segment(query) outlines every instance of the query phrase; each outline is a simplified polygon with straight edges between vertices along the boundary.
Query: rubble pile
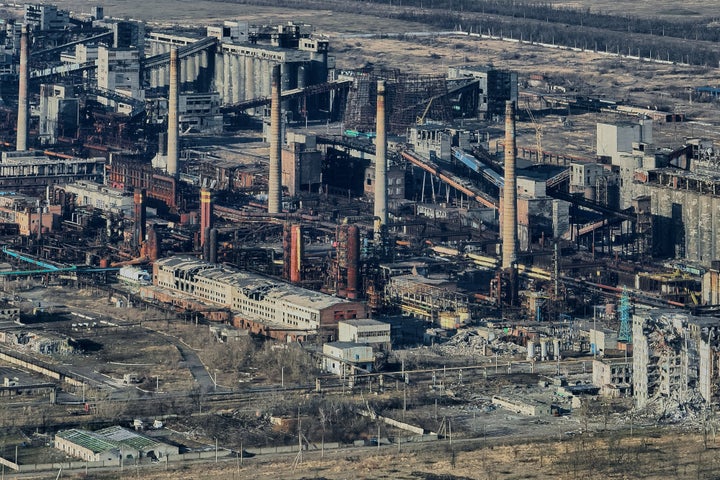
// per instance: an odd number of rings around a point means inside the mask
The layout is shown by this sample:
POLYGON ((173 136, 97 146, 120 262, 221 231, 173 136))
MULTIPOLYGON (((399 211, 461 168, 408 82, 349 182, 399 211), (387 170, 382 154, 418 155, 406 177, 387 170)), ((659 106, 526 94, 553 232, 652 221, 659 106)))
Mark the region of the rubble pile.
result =
POLYGON ((664 396, 656 398, 646 406, 646 408, 641 412, 642 416, 651 418, 666 424, 689 423, 696 424, 704 419, 704 412, 708 404, 697 390, 690 390, 685 392, 675 391, 669 396, 664 396))
POLYGON ((459 331, 445 343, 434 345, 431 350, 435 353, 442 356, 466 356, 485 355, 489 356, 497 354, 500 355, 512 355, 523 354, 528 350, 524 347, 511 342, 506 342, 495 340, 489 342, 475 330, 471 329, 464 329, 459 331))

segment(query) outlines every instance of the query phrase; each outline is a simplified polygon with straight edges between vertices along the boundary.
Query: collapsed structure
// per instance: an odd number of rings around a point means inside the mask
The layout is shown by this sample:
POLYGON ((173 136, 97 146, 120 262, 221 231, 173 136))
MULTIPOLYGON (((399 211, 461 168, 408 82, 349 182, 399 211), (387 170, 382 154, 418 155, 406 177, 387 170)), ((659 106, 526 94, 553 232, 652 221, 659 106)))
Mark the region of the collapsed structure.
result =
POLYGON ((670 311, 651 311, 633 316, 633 388, 636 408, 655 406, 661 410, 674 403, 675 405, 695 402, 699 399, 709 404, 716 401, 720 382, 720 340, 718 336, 720 329, 720 318, 703 318, 670 311))

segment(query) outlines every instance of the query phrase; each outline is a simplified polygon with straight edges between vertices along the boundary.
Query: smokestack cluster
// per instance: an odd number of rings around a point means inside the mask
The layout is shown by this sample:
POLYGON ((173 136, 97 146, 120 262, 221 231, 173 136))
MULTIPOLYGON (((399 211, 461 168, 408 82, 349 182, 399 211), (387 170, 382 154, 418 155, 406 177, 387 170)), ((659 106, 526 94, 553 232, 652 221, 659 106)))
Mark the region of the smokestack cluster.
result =
POLYGON ((178 154, 178 132, 179 128, 178 123, 179 85, 179 68, 177 47, 172 47, 170 51, 170 82, 169 87, 168 110, 167 161, 167 173, 172 176, 177 176, 178 154))
POLYGON ((515 170, 516 166, 515 108, 515 101, 506 101, 506 108, 504 152, 504 181, 503 204, 502 241, 502 267, 506 269, 511 267, 517 260, 517 194, 515 170))
POLYGON ((279 65, 275 65, 272 69, 271 103, 270 120, 270 139, 268 193, 268 214, 274 214, 281 213, 282 207, 281 162, 281 78, 279 65))
POLYGON ((381 228, 387 224, 387 170, 386 147, 387 143, 386 132, 385 88, 385 81, 379 80, 377 86, 376 138, 375 181, 374 215, 375 219, 374 229, 376 237, 380 235, 381 228))
POLYGON ((134 232, 133 239, 135 247, 140 247, 145 239, 146 233, 146 220, 145 197, 145 189, 139 189, 134 191, 134 232))
POLYGON ((17 133, 16 148, 17 151, 27 151, 28 110, 28 85, 29 71, 28 67, 29 59, 28 30, 27 25, 22 25, 21 31, 20 50, 20 63, 19 80, 18 103, 17 133))

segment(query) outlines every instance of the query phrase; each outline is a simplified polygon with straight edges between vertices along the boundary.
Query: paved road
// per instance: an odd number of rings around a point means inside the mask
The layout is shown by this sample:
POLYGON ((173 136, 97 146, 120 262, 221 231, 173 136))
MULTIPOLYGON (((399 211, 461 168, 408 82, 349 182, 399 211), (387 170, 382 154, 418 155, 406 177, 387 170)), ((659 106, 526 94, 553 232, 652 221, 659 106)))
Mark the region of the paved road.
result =
MULTIPOLYGON (((175 344, 180 352, 186 367, 189 369, 193 377, 202 391, 212 391, 215 387, 215 383, 204 365, 195 351, 188 346, 177 340, 175 340, 175 344)), ((167 337, 172 339, 174 337, 167 337)))

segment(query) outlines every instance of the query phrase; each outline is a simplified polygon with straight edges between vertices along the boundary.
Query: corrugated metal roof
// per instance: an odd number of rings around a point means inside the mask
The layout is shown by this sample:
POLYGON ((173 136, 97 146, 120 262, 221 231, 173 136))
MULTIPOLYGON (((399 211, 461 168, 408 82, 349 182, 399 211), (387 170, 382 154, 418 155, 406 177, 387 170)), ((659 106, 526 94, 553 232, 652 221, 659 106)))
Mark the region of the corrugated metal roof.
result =
POLYGON ((148 447, 158 445, 160 442, 119 426, 113 426, 94 432, 97 434, 113 442, 131 447, 138 450, 144 450, 148 447))
POLYGON ((119 448, 114 442, 109 441, 93 432, 75 429, 57 432, 56 436, 69 441, 83 448, 85 448, 95 453, 100 453, 119 448))

